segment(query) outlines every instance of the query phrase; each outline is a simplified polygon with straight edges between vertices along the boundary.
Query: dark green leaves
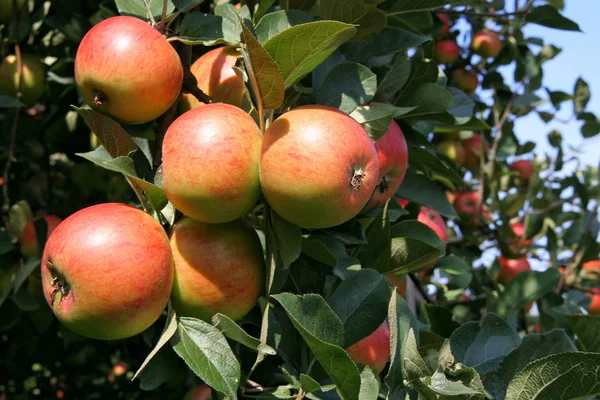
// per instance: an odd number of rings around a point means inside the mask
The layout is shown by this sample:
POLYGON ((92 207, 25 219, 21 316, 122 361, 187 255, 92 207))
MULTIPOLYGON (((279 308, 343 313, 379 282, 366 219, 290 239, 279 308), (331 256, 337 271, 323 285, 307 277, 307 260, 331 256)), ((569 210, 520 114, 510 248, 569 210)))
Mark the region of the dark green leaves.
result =
POLYGON ((358 107, 349 115, 362 125, 373 141, 377 141, 386 134, 393 119, 400 116, 408 113, 414 109, 414 107, 396 107, 390 104, 376 103, 371 103, 370 105, 358 107))
POLYGON ((300 256, 302 243, 302 236, 300 227, 287 221, 282 218, 273 210, 271 210, 271 221, 273 232, 276 242, 279 255, 283 263, 283 265, 288 266, 300 256))
MULTIPOLYGON (((148 11, 144 2, 145 1, 116 0, 115 1, 117 9, 121 15, 133 16, 144 19, 149 19, 148 11)), ((161 18, 164 0, 146 0, 152 15, 156 20, 161 18)), ((167 3, 167 13, 169 14, 174 11, 174 6, 169 0, 167 3)))
POLYGON ((429 227, 415 220, 406 220, 394 225, 391 230, 392 242, 391 248, 392 256, 390 262, 390 270, 398 272, 410 272, 418 270, 423 267, 430 264, 445 254, 444 245, 437 234, 429 227))
POLYGON ((375 93, 377 85, 377 79, 376 75, 363 65, 354 63, 342 63, 334 67, 328 74, 320 92, 316 103, 338 108, 348 114, 355 110, 360 105, 369 102, 375 93))
POLYGON ((261 43, 264 43, 271 38, 281 32, 293 26, 314 21, 314 17, 304 11, 296 10, 282 10, 266 14, 255 27, 257 38, 261 43))
POLYGON ((559 282, 561 275, 556 268, 550 268, 543 272, 535 271, 525 271, 517 275, 504 290, 498 299, 495 310, 500 315, 506 316, 527 305, 537 300, 553 290, 559 282))
POLYGON ((424 43, 429 39, 425 37, 419 36, 405 30, 397 28, 389 28, 389 27, 364 41, 344 45, 341 49, 342 53, 346 56, 347 60, 356 62, 369 60, 373 57, 396 53, 397 52, 406 50, 424 43))
POLYGON ((577 336, 577 346, 582 351, 600 353, 600 316, 592 315, 575 314, 566 316, 567 320, 573 331, 577 336))
POLYGON ((378 9, 375 4, 368 4, 363 0, 317 0, 314 5, 310 10, 311 14, 321 18, 336 20, 357 26, 355 35, 351 41, 359 41, 364 40, 376 33, 381 31, 386 25, 386 17, 384 12, 378 9))
POLYGON ((399 197, 423 205, 436 211, 441 214, 450 218, 456 218, 457 216, 455 209, 450 203, 441 186, 432 181, 425 176, 417 173, 413 170, 409 169, 406 174, 404 179, 397 193, 399 197))
POLYGON ((201 44, 207 46, 213 46, 219 44, 237 44, 240 40, 241 27, 239 21, 212 14, 194 13, 186 13, 180 27, 180 31, 177 39, 185 44, 194 45, 201 44))
POLYGON ((578 24, 560 14, 560 12, 554 7, 550 5, 545 5, 534 8, 524 19, 528 22, 537 24, 551 28, 572 31, 581 31, 578 24))

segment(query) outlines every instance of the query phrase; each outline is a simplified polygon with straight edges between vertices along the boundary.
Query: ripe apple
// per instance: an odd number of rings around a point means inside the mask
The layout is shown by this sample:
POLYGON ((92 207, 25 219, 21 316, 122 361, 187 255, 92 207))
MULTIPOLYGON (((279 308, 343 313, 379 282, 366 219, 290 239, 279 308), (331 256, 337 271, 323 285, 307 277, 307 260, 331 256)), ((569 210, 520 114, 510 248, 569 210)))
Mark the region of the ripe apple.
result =
POLYGON ((525 239, 526 228, 520 221, 514 221, 510 223, 512 231, 515 236, 514 238, 509 238, 507 242, 517 249, 521 249, 530 245, 533 243, 533 239, 525 239))
POLYGON ((489 31, 481 31, 474 35, 471 46, 475 54, 477 54, 485 58, 493 57, 493 58, 497 57, 500 52, 502 48, 502 42, 499 37, 495 32, 489 31))
POLYGON ((449 158, 459 167, 463 165, 465 157, 465 152, 463 146, 461 142, 456 140, 444 140, 438 144, 437 148, 440 153, 445 154, 449 158))
MULTIPOLYGON (((13 0, 0 0, 0 24, 6 24, 12 21, 15 11, 13 0)), ((25 4, 27 0, 17 0, 17 11, 21 9, 25 4)))
POLYGON ((449 32, 450 28, 450 22, 449 18, 446 14, 440 13, 436 13, 437 18, 441 21, 443 25, 441 27, 438 33, 435 37, 435 40, 440 40, 449 32))
MULTIPOLYGON (((169 127, 163 140, 163 186, 168 199, 185 214, 199 221, 210 223, 223 223, 238 219, 251 210, 260 197, 260 190, 258 164, 261 139, 260 131, 254 120, 241 109, 225 103, 213 103, 190 110, 179 117, 169 127)), ((278 171, 283 165, 278 165, 278 171)))
POLYGON ((47 226, 46 240, 58 225, 62 222, 61 218, 52 215, 48 215, 43 217, 39 217, 27 223, 21 232, 20 239, 21 247, 21 251, 24 257, 28 258, 29 257, 38 256, 39 251, 34 223, 41 218, 45 219, 47 226))
MULTIPOLYGON (((480 156, 482 152, 482 137, 478 134, 474 134, 472 137, 463 141, 463 146, 465 153, 464 166, 471 171, 474 172, 478 171, 480 167, 480 156)), ((488 153, 490 149, 488 144, 486 141, 485 146, 485 153, 488 153)))
POLYGON ((342 224, 357 215, 368 202, 379 181, 379 164, 375 147, 368 135, 359 123, 338 109, 320 105, 309 105, 294 109, 284 114, 272 123, 263 136, 260 163, 260 176, 263 193, 267 201, 277 213, 290 222, 309 228, 325 228, 342 224))
POLYGON ((510 170, 518 172, 520 179, 523 183, 528 183, 531 178, 533 174, 534 168, 533 163, 529 160, 524 159, 515 161, 510 165, 510 170))
POLYGON ((435 44, 434 53, 434 58, 437 63, 442 64, 450 64, 455 62, 459 57, 459 48, 454 40, 447 39, 439 42, 435 44))
POLYGON ((589 297, 591 297, 591 301, 587 309, 590 314, 595 315, 600 315, 600 290, 597 288, 593 288, 588 294, 589 297))
MULTIPOLYGON (((21 84, 22 102, 27 105, 30 105, 37 101, 46 91, 46 77, 44 64, 36 56, 28 54, 22 54, 22 79, 21 84)), ((0 94, 16 97, 19 83, 19 76, 18 72, 17 59, 15 55, 10 55, 5 58, 0 66, 0 94)))
POLYGON ((68 329, 81 335, 96 339, 113 340, 130 337, 144 331, 158 319, 167 304, 173 282, 173 259, 168 238, 161 225, 148 214, 125 204, 108 203, 88 207, 77 212, 66 219, 53 231, 46 244, 41 263, 41 275, 45 298, 60 322, 68 329))
POLYGON ((255 231, 241 219, 225 224, 207 224, 184 217, 175 224, 171 232, 170 241, 175 263, 175 276, 171 298, 173 307, 178 315, 198 318, 208 321, 217 313, 221 313, 235 320, 242 318, 254 307, 262 290, 264 274, 264 262, 261 243, 255 231))
POLYGON ((434 210, 430 209, 426 207, 422 206, 419 213, 417 220, 422 223, 426 225, 434 231, 442 241, 446 242, 448 241, 447 230, 446 224, 440 214, 434 210))
POLYGON ((184 396, 183 400, 207 400, 212 399, 212 391, 211 387, 205 384, 198 384, 189 390, 184 396))
MULTIPOLYGON (((190 70, 197 80, 199 88, 215 102, 220 102, 230 104, 240 108, 245 90, 245 85, 243 79, 233 67, 234 67, 240 54, 236 48, 232 47, 221 47, 212 50, 203 55, 199 58, 191 65, 190 70)), ((184 112, 202 104, 197 98, 190 94, 183 94, 179 104, 180 112, 184 112)))
POLYGON ((404 296, 406 292, 407 283, 406 274, 401 274, 399 275, 386 275, 389 281, 395 286, 396 286, 396 290, 398 294, 399 295, 404 297, 404 296))
POLYGON ((500 270, 497 279, 502 285, 507 285, 513 280, 515 276, 524 271, 531 270, 531 267, 529 263, 526 258, 515 259, 511 259, 501 255, 498 259, 500 270))
POLYGON ((367 210, 373 209, 382 205, 397 191, 404 178, 408 164, 408 151, 407 144, 401 129, 395 121, 393 121, 385 135, 375 142, 375 147, 377 152, 379 163, 379 182, 369 202, 366 207, 367 210))
POLYGON ((582 268, 583 270, 592 271, 596 271, 600 272, 600 260, 593 260, 583 263, 582 268))
POLYGON ((452 81, 456 86, 467 94, 470 95, 474 93, 478 86, 479 81, 478 77, 477 72, 471 69, 468 70, 460 68, 453 71, 452 74, 452 81))
POLYGON ((482 216, 486 219, 490 218, 490 214, 487 208, 482 201, 478 210, 477 206, 480 198, 479 192, 475 191, 470 192, 460 192, 455 194, 454 205, 455 209, 462 217, 466 217, 470 222, 479 223, 482 216))
POLYGON ((350 357, 356 362, 371 367, 376 375, 381 373, 388 361, 390 353, 390 334, 388 325, 385 320, 373 333, 352 345, 346 350, 350 357))
POLYGON ((115 16, 99 22, 85 35, 78 48, 75 59, 75 77, 79 93, 90 107, 122 122, 134 124, 152 121, 169 109, 179 95, 183 80, 183 68, 178 54, 167 40, 153 27, 137 18, 126 16, 115 16))

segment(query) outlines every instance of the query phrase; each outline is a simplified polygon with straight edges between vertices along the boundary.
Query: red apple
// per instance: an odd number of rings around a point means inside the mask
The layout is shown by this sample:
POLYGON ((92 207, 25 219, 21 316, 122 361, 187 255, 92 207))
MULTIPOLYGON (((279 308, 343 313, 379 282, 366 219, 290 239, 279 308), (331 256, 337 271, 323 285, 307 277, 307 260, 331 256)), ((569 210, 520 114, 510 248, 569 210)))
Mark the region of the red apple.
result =
POLYGON ((460 89, 469 95, 473 94, 477 88, 479 83, 477 72, 471 69, 468 70, 460 68, 453 71, 452 74, 452 82, 460 89))
POLYGON ((261 243, 254 229, 241 220, 223 224, 206 224, 184 217, 173 226, 170 239, 175 263, 175 278, 171 297, 173 307, 179 316, 195 317, 208 321, 217 313, 222 313, 234 320, 240 319, 250 311, 256 303, 263 287, 264 265, 261 243))
POLYGON ((510 225, 512 230, 515 237, 508 240, 509 243, 516 248, 521 249, 530 245, 533 243, 533 239, 525 239, 526 228, 521 222, 517 221, 510 222, 510 225))
POLYGON ((437 63, 442 64, 450 64, 455 62, 459 57, 459 48, 455 41, 447 39, 448 40, 443 40, 435 44, 434 53, 434 59, 437 63))
POLYGON ((212 391, 211 387, 205 384, 198 384, 189 390, 184 396, 183 400, 207 400, 212 399, 212 391))
POLYGON ((518 172, 520 178, 523 183, 528 183, 531 178, 533 174, 534 168, 533 163, 529 160, 522 159, 524 160, 520 160, 514 161, 510 166, 510 170, 518 172))
POLYGON ((404 297, 406 293, 407 282, 406 275, 407 274, 401 274, 399 275, 386 275, 390 282, 396 287, 397 294, 404 297))
POLYGON ((381 373, 388 361, 390 353, 390 334, 388 324, 384 321, 373 333, 352 345, 346 350, 350 357, 356 362, 371 367, 376 374, 381 373))
POLYGON ((123 363, 120 362, 113 366, 112 373, 117 377, 124 375, 127 371, 127 366, 123 363))
POLYGON ((600 260, 593 260, 583 263, 582 268, 584 270, 591 271, 595 271, 600 272, 600 260))
POLYGON ((450 28, 450 22, 449 18, 446 14, 440 13, 436 13, 437 18, 441 21, 443 25, 441 27, 438 33, 435 37, 436 40, 440 40, 449 32, 450 28))
POLYGON ((459 167, 463 165, 465 157, 465 152, 463 146, 461 142, 456 140, 444 140, 438 144, 437 148, 440 153, 445 154, 449 158, 459 167))
POLYGON ((493 58, 497 57, 500 52, 502 48, 502 42, 499 37, 495 32, 489 31, 482 31, 475 34, 472 40, 471 48, 473 49, 474 53, 479 55, 485 58, 493 57, 493 58))
POLYGON ((379 163, 379 182, 369 202, 366 207, 367 210, 373 209, 382 205, 393 196, 400 186, 404 178, 408 164, 408 151, 407 144, 401 129, 395 121, 393 121, 385 135, 375 142, 379 163))
MULTIPOLYGON (((471 171, 475 172, 479 170, 480 166, 480 156, 482 152, 482 137, 478 134, 474 134, 472 137, 463 141, 463 147, 465 151, 465 155, 464 166, 471 171)), ((490 149, 489 145, 486 141, 485 146, 485 153, 487 154, 490 149)))
MULTIPOLYGON (((37 56, 26 54, 22 54, 22 75, 21 84, 22 102, 28 106, 34 103, 46 92, 46 79, 45 66, 37 56)), ((16 97, 19 83, 19 76, 17 66, 17 59, 15 55, 8 55, 0 65, 0 94, 16 97)))
POLYGON ((178 54, 167 40, 153 27, 137 18, 126 16, 115 16, 99 22, 85 35, 79 46, 75 59, 75 77, 79 92, 87 104, 94 109, 125 123, 144 123, 155 119, 165 112, 178 98, 183 80, 183 68, 178 54))
POLYGON ((454 206, 456 210, 462 217, 466 217, 470 222, 479 223, 482 216, 485 219, 490 218, 490 214, 487 208, 482 201, 478 210, 477 206, 480 198, 479 192, 475 191, 463 192, 456 193, 454 201, 454 206))
POLYGON ((595 315, 600 315, 600 291, 598 288, 594 288, 587 294, 590 298, 591 296, 591 301, 587 309, 590 314, 595 315))
POLYGON ((35 218, 34 220, 28 222, 23 229, 20 236, 21 251, 25 258, 37 256, 39 252, 34 222, 42 218, 46 219, 47 231, 46 240, 58 225, 62 222, 61 218, 51 215, 47 215, 47 216, 35 218))
MULTIPOLYGON (((260 197, 260 190, 258 164, 261 139, 260 131, 254 120, 240 108, 221 103, 214 103, 190 110, 179 117, 169 127, 163 140, 163 186, 168 199, 185 214, 199 221, 210 223, 222 223, 232 221, 241 217, 251 210, 260 197)), ((278 170, 283 166, 278 165, 278 170)))
POLYGON ((149 215, 135 208, 123 204, 109 203, 88 207, 75 213, 63 221, 54 231, 47 241, 41 264, 42 281, 45 298, 60 322, 68 329, 81 335, 97 339, 114 340, 130 337, 144 331, 158 319, 167 304, 173 281, 173 259, 168 238, 161 225, 149 215))
POLYGON ((504 285, 508 285, 514 278, 515 276, 524 271, 531 270, 531 267, 529 263, 526 258, 515 259, 511 259, 504 256, 499 256, 498 260, 500 267, 500 271, 498 275, 498 281, 504 285))
MULTIPOLYGON (((192 64, 190 70, 197 80, 199 88, 215 102, 220 102, 229 104, 240 107, 245 90, 245 85, 242 77, 239 76, 234 67, 240 55, 239 51, 234 47, 221 47, 212 50, 203 55, 192 64)), ((183 112, 189 110, 202 104, 197 98, 190 94, 183 94, 179 104, 180 111, 183 112)))
POLYGON ((277 213, 290 222, 309 228, 325 228, 342 224, 357 215, 368 202, 379 181, 379 164, 375 147, 368 135, 359 123, 338 109, 320 105, 309 105, 294 109, 284 114, 272 123, 263 136, 260 163, 260 176, 263 193, 267 201, 277 213))
POLYGON ((428 208, 422 206, 417 219, 420 222, 426 225, 433 230, 443 242, 448 242, 447 229, 445 222, 438 212, 428 208))

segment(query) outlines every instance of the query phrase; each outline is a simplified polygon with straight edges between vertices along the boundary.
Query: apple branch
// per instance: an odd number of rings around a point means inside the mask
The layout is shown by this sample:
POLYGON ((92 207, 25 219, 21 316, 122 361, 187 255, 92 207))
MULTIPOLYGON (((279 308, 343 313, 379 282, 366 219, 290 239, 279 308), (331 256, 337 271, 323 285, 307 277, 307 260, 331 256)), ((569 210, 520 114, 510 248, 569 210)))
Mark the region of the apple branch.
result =
POLYGON ((432 304, 436 304, 433 300, 429 295, 423 286, 422 282, 417 277, 414 273, 409 273, 408 275, 416 289, 427 303, 432 304))
POLYGON ((163 2, 163 6, 162 10, 161 19, 159 27, 159 31, 164 34, 165 30, 165 22, 167 11, 168 0, 164 0, 163 2))
POLYGON ((180 55, 183 67, 184 73, 183 87, 183 91, 192 95, 201 102, 207 104, 213 103, 211 97, 204 93, 198 86, 197 79, 190 70, 191 64, 192 51, 192 47, 188 45, 183 45, 180 55))

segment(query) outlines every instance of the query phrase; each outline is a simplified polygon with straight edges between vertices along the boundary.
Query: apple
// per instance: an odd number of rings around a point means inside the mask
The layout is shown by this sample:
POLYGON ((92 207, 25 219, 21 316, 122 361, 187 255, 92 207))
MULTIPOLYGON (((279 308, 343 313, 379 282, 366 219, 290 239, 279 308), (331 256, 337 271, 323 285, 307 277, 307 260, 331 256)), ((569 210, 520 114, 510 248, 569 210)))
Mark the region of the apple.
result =
POLYGON ((600 272, 600 260, 593 260, 583 263, 582 268, 584 270, 591 271, 595 271, 600 272))
MULTIPOLYGON (((0 0, 0 24, 6 24, 11 22, 14 16, 15 10, 13 0, 0 0)), ((21 9, 26 3, 26 0, 17 0, 17 11, 21 9)))
MULTIPOLYGON (((220 102, 230 104, 240 108, 245 90, 245 85, 243 79, 234 68, 240 54, 235 47, 222 47, 211 50, 199 58, 191 65, 190 70, 197 80, 199 89, 209 96, 215 102, 220 102)), ((180 100, 179 105, 180 112, 184 112, 200 105, 204 104, 191 94, 183 94, 180 100)))
POLYGON ((198 384, 189 390, 184 396, 183 400, 207 400, 212 399, 212 391, 211 387, 205 384, 198 384))
POLYGON ((53 232, 46 243, 41 264, 41 273, 44 295, 57 318, 66 328, 83 336, 97 339, 114 340, 133 336, 145 330, 157 320, 167 304, 173 283, 173 259, 168 238, 161 225, 149 215, 131 206, 115 203, 106 203, 85 208, 65 219, 53 232))
POLYGON ((43 217, 39 217, 27 223, 21 232, 20 239, 21 247, 21 251, 24 257, 28 258, 29 257, 38 256, 39 251, 34 223, 42 218, 46 221, 47 228, 46 241, 56 227, 62 222, 61 218, 52 215, 48 215, 43 217))
POLYGON ((443 141, 438 144, 437 148, 439 152, 445 155, 449 158, 459 167, 463 165, 465 157, 465 152, 462 144, 460 141, 448 139, 443 141))
MULTIPOLYGON (((253 208, 260 196, 260 190, 258 164, 261 141, 260 129, 253 119, 241 109, 225 103, 213 103, 190 110, 179 117, 170 125, 165 135, 162 147, 163 157, 163 186, 168 199, 185 214, 199 221, 209 223, 219 223, 230 222, 243 216, 253 208)), ((278 170, 283 166, 278 165, 278 170)))
POLYGON ((473 94, 477 88, 479 83, 477 72, 471 69, 455 69, 452 73, 452 82, 460 89, 469 95, 473 94))
POLYGON ((407 274, 401 274, 399 275, 386 275, 389 281, 396 287, 397 294, 404 297, 406 293, 407 282, 406 275, 407 274))
POLYGON ((530 245, 533 243, 533 239, 525 239, 526 228, 520 221, 514 221, 510 223, 512 231, 515 236, 514 238, 509 238, 508 242, 517 249, 521 249, 530 245))
MULTIPOLYGON (((28 54, 22 54, 22 77, 21 84, 22 102, 28 106, 34 103, 46 92, 46 77, 44 64, 36 56, 28 54)), ((17 59, 15 55, 8 55, 0 65, 0 94, 16 97, 19 83, 19 76, 18 72, 17 59)))
POLYGON ((193 317, 209 321, 217 313, 223 314, 234 320, 238 320, 244 316, 254 307, 262 290, 265 269, 261 243, 255 230, 243 221, 239 220, 225 224, 207 224, 184 217, 175 224, 171 232, 170 241, 175 263, 175 276, 171 298, 173 307, 179 316, 193 317))
POLYGON ((512 171, 516 171, 519 175, 520 179, 523 183, 528 183, 531 178, 533 174, 534 168, 533 163, 529 160, 522 159, 524 160, 518 160, 511 163, 510 168, 512 171))
POLYGON ((422 206, 418 215, 417 220, 422 223, 426 225, 434 231, 443 242, 448 242, 447 228, 445 223, 443 219, 438 212, 429 208, 422 206))
POLYGON ((408 150, 406 141, 401 129, 395 121, 393 121, 385 135, 375 142, 375 146, 377 153, 379 164, 379 182, 369 202, 366 207, 367 210, 373 209, 382 205, 393 196, 400 186, 404 178, 408 164, 408 150))
MULTIPOLYGON (((463 141, 463 146, 465 153, 464 166, 471 171, 474 172, 478 171, 480 167, 480 156, 482 152, 482 138, 480 134, 475 134, 471 137, 463 141)), ((486 154, 490 151, 489 144, 486 141, 485 146, 485 152, 486 154)))
POLYGON ((136 124, 152 121, 167 111, 179 96, 183 80, 183 68, 178 54, 167 40, 152 26, 137 18, 126 16, 116 16, 101 21, 87 32, 80 44, 75 57, 75 78, 80 95, 92 108, 124 123, 136 124))
POLYGON ((587 309, 590 314, 596 315, 600 315, 600 290, 597 288, 593 288, 589 294, 587 296, 591 297, 591 301, 587 309))
POLYGON ((442 25, 438 33, 435 37, 436 40, 440 40, 449 32, 450 28, 450 22, 449 18, 446 14, 440 13, 436 13, 437 18, 442 22, 442 25))
POLYGON ((470 222, 479 223, 482 216, 486 219, 490 218, 490 214, 487 208, 482 201, 478 210, 477 206, 480 198, 479 192, 475 191, 471 191, 469 192, 462 192, 456 193, 453 204, 456 210, 462 217, 466 217, 470 222))
POLYGON ((502 49, 502 42, 499 37, 495 32, 489 31, 481 31, 474 35, 472 42, 471 47, 474 53, 479 55, 484 58, 497 57, 502 49))
POLYGON ((371 367, 376 375, 382 372, 388 361, 390 353, 390 333, 388 325, 385 320, 373 333, 345 349, 353 361, 371 367))
POLYGON ((379 164, 375 147, 367 133, 358 122, 340 110, 322 105, 309 105, 296 108, 284 114, 274 121, 264 134, 262 141, 260 163, 260 178, 264 197, 273 209, 285 219, 295 224, 310 228, 325 228, 342 224, 357 215, 367 203, 379 182, 379 164))
POLYGON ((121 363, 118 363, 113 366, 112 373, 117 377, 124 375, 127 371, 127 367, 124 363, 120 362, 121 363))
POLYGON ((434 51, 434 59, 437 63, 442 64, 450 64, 455 62, 459 57, 459 48, 454 40, 447 39, 439 42, 435 44, 434 51))
POLYGON ((514 278, 515 276, 524 271, 532 270, 529 263, 526 258, 512 259, 508 258, 504 256, 500 256, 498 260, 500 268, 500 271, 498 275, 497 280, 504 285, 508 285, 514 278))

